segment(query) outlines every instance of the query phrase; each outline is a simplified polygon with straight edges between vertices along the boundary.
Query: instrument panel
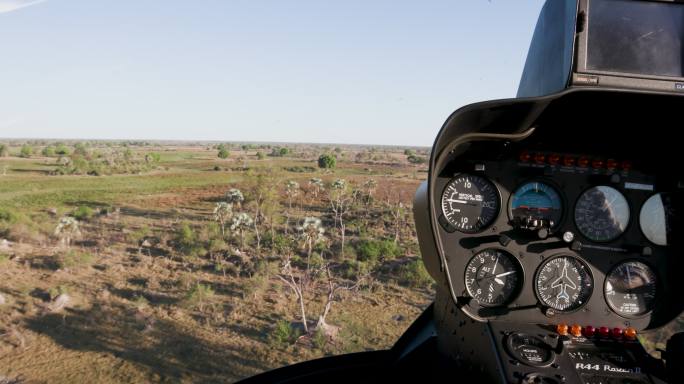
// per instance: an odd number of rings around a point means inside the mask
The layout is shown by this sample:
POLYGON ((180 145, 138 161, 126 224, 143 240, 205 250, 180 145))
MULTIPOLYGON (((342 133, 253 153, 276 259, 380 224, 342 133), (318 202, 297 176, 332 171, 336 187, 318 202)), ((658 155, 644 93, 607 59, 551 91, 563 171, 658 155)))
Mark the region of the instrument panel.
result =
POLYGON ((672 223, 675 217, 672 200, 677 188, 659 180, 651 173, 634 167, 629 160, 606 159, 596 156, 519 148, 492 158, 483 155, 473 160, 448 163, 435 180, 435 201, 439 201, 438 219, 441 242, 454 294, 461 309, 473 318, 533 322, 568 321, 648 328, 654 313, 667 304, 663 294, 670 288, 664 262, 671 254, 672 223))

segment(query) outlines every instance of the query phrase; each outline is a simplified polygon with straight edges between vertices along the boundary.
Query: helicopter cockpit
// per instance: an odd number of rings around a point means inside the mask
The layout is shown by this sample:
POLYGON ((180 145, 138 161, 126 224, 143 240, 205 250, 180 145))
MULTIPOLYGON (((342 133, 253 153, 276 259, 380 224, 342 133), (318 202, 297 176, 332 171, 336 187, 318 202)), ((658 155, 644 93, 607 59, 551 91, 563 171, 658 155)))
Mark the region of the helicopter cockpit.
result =
POLYGON ((255 378, 268 382, 349 381, 373 382, 415 379, 440 381, 447 375, 455 380, 506 383, 659 383, 684 381, 684 334, 674 334, 660 358, 653 357, 643 348, 638 335, 678 319, 684 309, 680 277, 684 270, 683 245, 684 174, 680 166, 679 113, 684 109, 684 3, 667 1, 597 0, 548 0, 540 15, 516 99, 484 102, 466 106, 450 115, 434 142, 428 179, 415 194, 414 213, 422 257, 437 286, 435 303, 409 329, 392 351, 299 367, 291 376, 283 370, 255 378))

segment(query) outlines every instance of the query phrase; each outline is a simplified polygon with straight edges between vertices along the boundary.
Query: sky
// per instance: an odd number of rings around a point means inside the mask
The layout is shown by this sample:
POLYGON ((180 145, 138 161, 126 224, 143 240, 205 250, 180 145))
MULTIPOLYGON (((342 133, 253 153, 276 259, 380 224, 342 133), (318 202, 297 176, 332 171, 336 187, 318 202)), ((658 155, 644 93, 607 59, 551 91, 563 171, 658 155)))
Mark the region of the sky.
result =
POLYGON ((448 114, 469 103, 515 96, 530 41, 543 0, 394 1, 376 0, 312 1, 253 0, 0 0, 0 137, 19 138, 191 140, 338 143, 430 146, 448 114))

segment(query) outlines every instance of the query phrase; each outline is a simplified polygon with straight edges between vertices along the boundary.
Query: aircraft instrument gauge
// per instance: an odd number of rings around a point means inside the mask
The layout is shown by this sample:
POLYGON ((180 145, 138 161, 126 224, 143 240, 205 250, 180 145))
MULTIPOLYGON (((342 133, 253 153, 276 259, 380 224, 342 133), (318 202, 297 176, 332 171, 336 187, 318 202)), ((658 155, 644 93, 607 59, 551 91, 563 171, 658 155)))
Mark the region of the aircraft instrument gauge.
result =
POLYGON ((465 273, 465 282, 466 288, 470 296, 484 306, 495 306, 504 304, 510 302, 519 291, 523 280, 523 273, 522 268, 516 258, 507 252, 496 249, 488 249, 478 253, 471 259, 467 265, 465 273))
POLYGON ((535 284, 536 293, 542 304, 557 311, 564 312, 570 312, 580 308, 589 300, 593 291, 593 279, 588 267, 582 261, 575 257, 571 256, 560 256, 548 260, 541 265, 537 273, 535 284))
POLYGON ((498 214, 500 206, 500 199, 497 188, 489 181, 484 178, 477 176, 462 174, 451 180, 446 187, 442 195, 442 212, 447 221, 458 230, 465 233, 476 233, 490 225, 496 218, 498 214))

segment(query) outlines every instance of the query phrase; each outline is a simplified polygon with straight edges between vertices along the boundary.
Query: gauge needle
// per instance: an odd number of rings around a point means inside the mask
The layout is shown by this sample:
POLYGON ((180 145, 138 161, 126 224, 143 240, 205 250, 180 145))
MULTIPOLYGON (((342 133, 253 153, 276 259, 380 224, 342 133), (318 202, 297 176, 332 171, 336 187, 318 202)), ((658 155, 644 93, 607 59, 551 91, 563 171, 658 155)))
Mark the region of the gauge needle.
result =
POLYGON ((452 199, 448 199, 445 201, 453 203, 465 204, 468 204, 468 202, 463 200, 452 199))
POLYGON ((496 276, 494 280, 494 281, 500 285, 504 285, 504 282, 498 278, 496 276))
POLYGON ((493 268, 492 273, 494 275, 496 275, 496 269, 498 265, 499 256, 497 255, 495 262, 495 264, 493 268))
POLYGON ((516 272, 514 271, 510 271, 508 272, 502 273, 495 276, 497 278, 503 277, 508 275, 513 274, 516 272))

